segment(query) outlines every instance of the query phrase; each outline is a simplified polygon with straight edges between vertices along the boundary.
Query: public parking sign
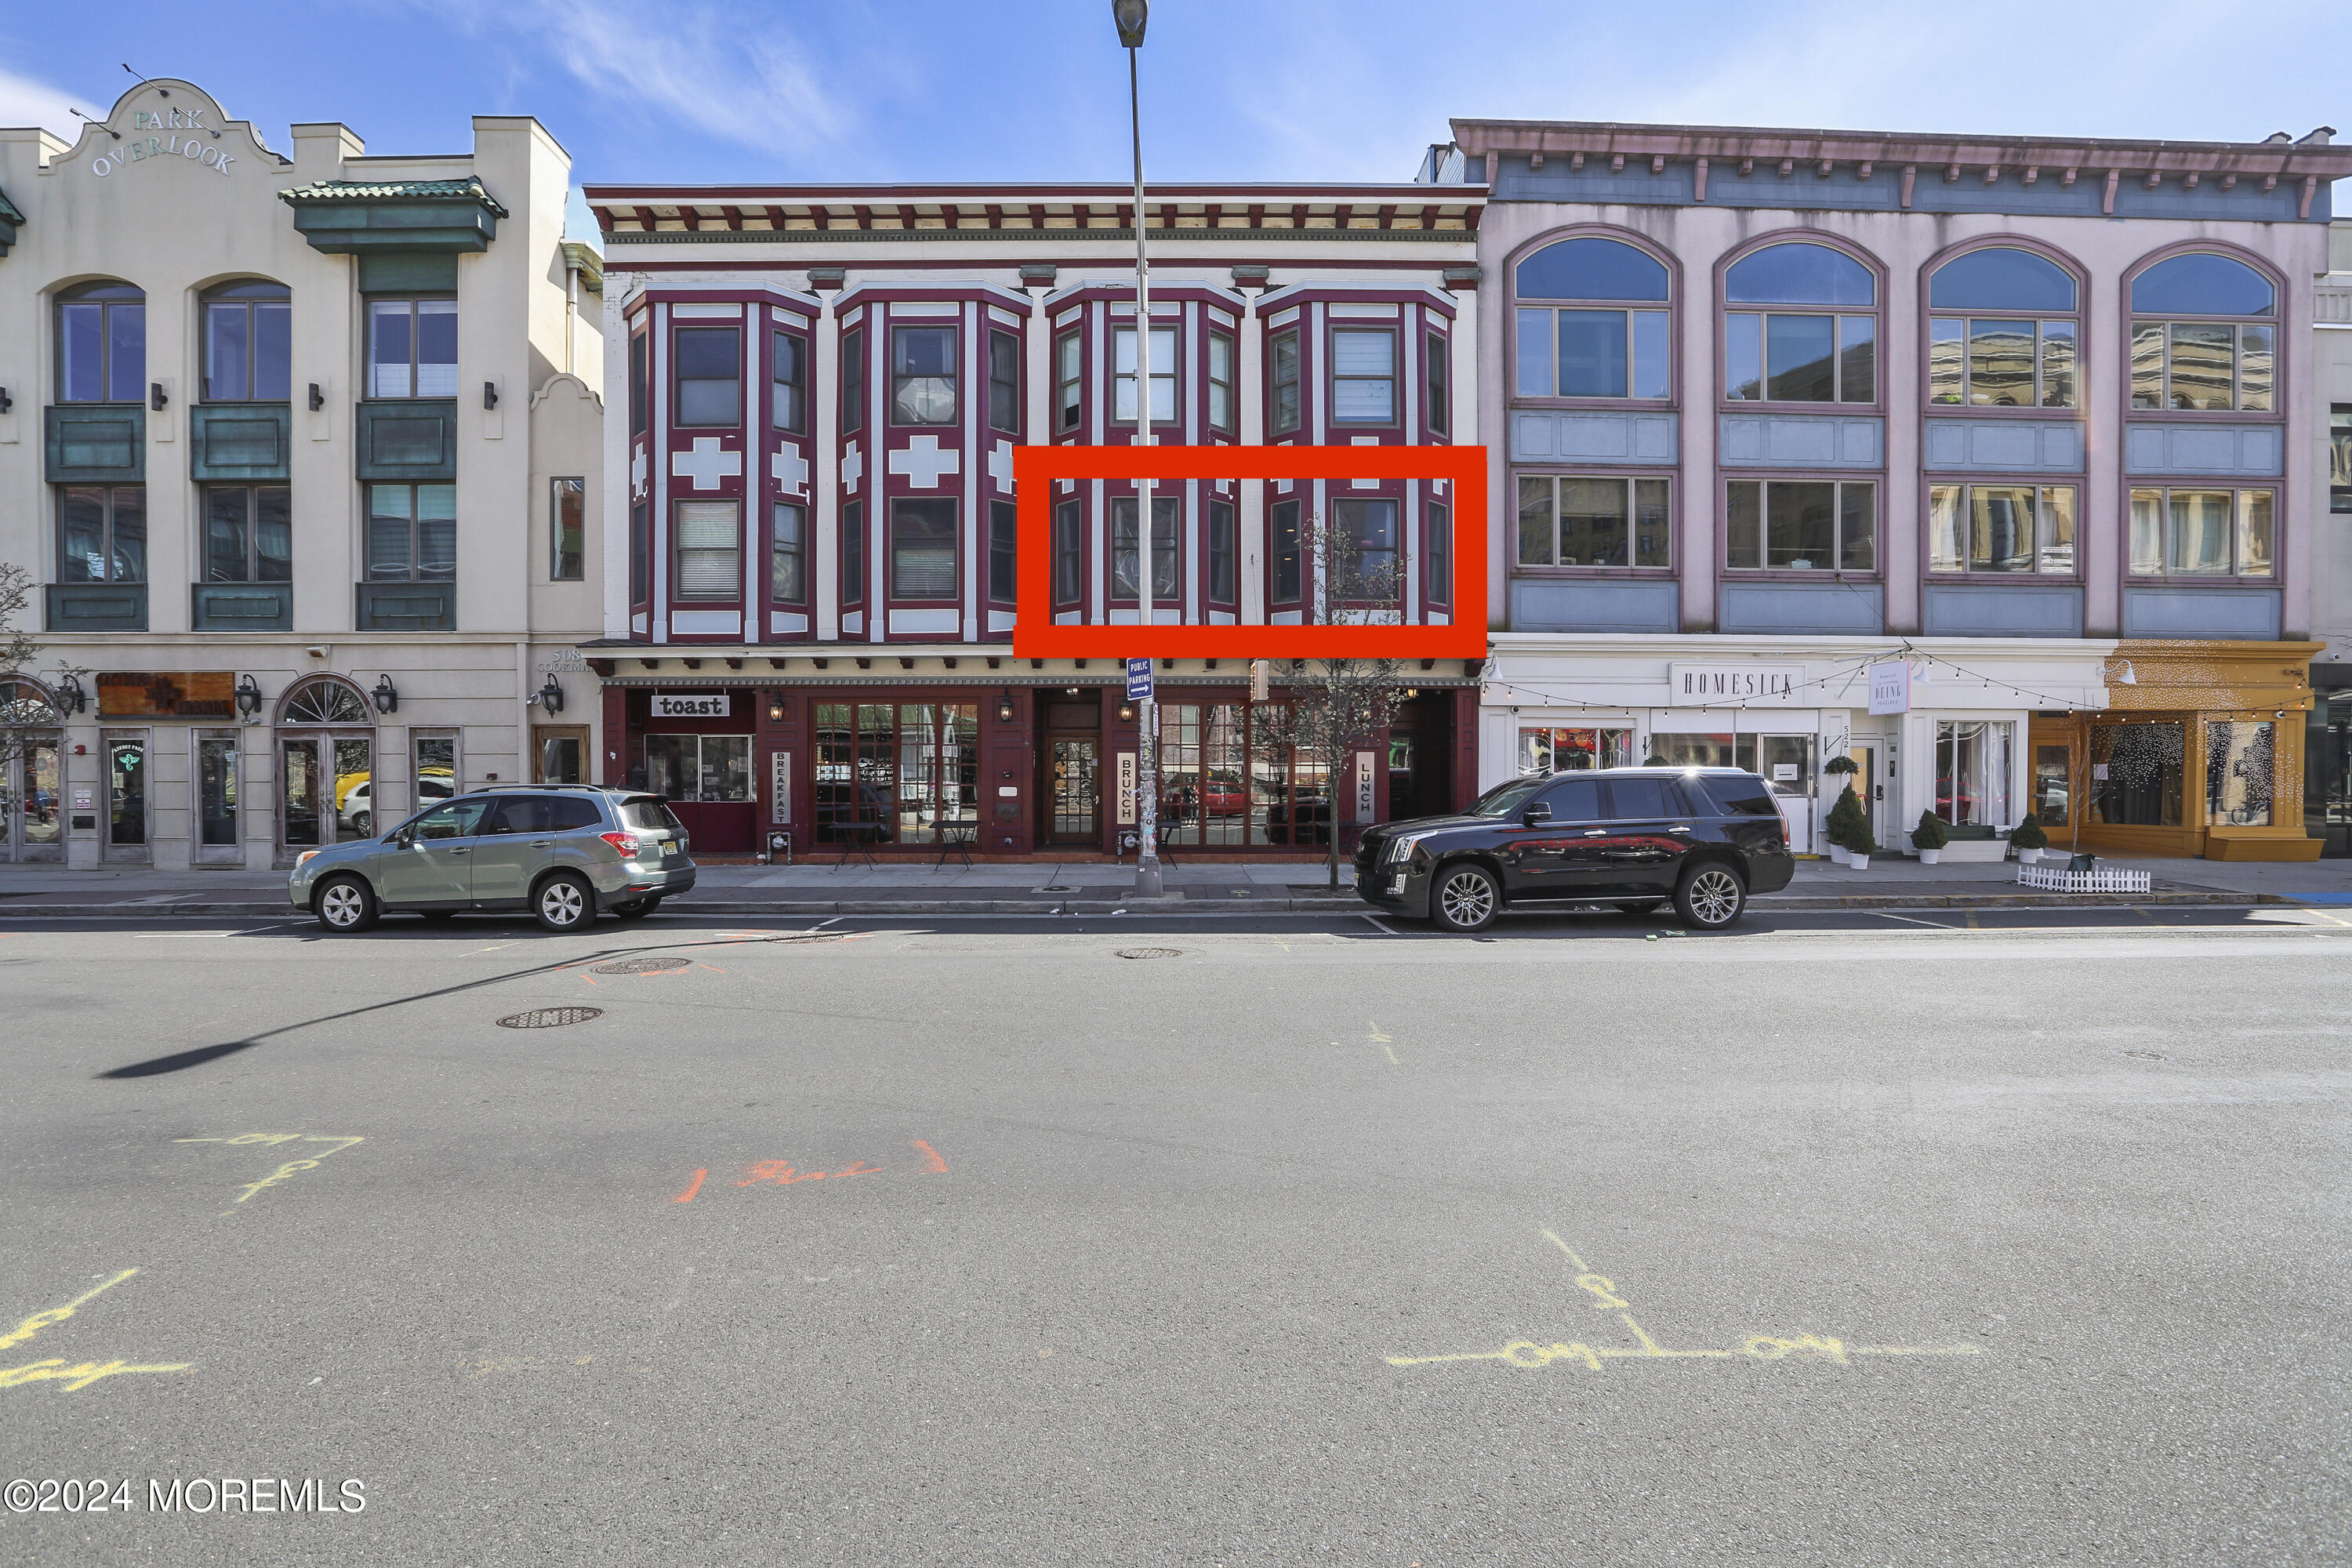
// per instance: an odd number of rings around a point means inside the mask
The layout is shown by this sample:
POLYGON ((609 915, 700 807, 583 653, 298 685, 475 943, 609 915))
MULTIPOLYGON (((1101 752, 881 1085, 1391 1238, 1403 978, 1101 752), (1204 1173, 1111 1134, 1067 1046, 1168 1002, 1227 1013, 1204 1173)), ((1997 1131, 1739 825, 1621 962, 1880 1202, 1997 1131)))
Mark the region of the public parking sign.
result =
POLYGON ((1127 697, 1129 701, 1142 701, 1152 698, 1154 689, 1152 662, 1150 658, 1130 658, 1126 660, 1127 682, 1127 697))

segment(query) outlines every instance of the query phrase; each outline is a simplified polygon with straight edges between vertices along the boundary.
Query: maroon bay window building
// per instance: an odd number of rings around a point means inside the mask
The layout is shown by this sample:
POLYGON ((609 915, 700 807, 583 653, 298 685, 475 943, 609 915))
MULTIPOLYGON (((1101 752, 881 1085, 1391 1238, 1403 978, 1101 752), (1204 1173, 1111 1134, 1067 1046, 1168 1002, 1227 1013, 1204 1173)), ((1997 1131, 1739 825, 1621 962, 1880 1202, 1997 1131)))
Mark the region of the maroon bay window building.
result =
MULTIPOLYGON (((1119 671, 1104 660, 1014 658, 1014 449, 1023 444, 1129 442, 1143 413, 1159 445, 1426 444, 1478 439, 1466 352, 1477 307, 1475 187, 1169 187, 1146 211, 1155 254, 1150 386, 1138 385, 1130 198, 1114 187, 593 187, 588 195, 605 234, 614 376, 629 386, 628 428, 613 440, 608 537, 627 574, 609 586, 606 636, 592 652, 606 683, 606 776, 669 794, 703 848, 930 857, 1118 854, 1132 847, 1139 734, 1119 671)), ((1139 518, 1131 482, 1062 483, 1050 499, 1051 616, 1070 624, 1134 625, 1147 572, 1159 623, 1297 625, 1312 593, 1295 544, 1302 517, 1327 510, 1363 547, 1404 563, 1409 586, 1386 616, 1442 623, 1453 606, 1451 499, 1425 480, 1301 484, 1203 480, 1156 487, 1151 518, 1139 518)), ((1164 660, 1160 675, 1164 832, 1174 854, 1309 857, 1369 819, 1451 808, 1475 789, 1475 662, 1439 661, 1408 670, 1396 721, 1336 780, 1276 747, 1245 658, 1164 660)))

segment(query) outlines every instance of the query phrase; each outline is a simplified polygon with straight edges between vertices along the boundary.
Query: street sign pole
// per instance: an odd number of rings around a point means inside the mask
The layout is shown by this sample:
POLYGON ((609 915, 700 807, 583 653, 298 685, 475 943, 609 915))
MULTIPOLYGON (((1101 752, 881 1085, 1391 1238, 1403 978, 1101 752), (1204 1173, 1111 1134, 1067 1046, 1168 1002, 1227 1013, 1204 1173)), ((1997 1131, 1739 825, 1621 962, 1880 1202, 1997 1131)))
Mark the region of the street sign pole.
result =
MULTIPOLYGON (((1153 443, 1150 298, 1137 66, 1138 48, 1129 47, 1134 186, 1133 217, 1136 244, 1136 447, 1148 449, 1153 443)), ((1157 847, 1157 820, 1160 791, 1156 700, 1150 679, 1150 664, 1145 660, 1146 687, 1140 702, 1139 848, 1135 890, 1138 897, 1157 897, 1163 889, 1157 847)), ((1138 481, 1137 537, 1139 620, 1148 646, 1153 614, 1156 533, 1152 513, 1152 481, 1147 478, 1138 481)))

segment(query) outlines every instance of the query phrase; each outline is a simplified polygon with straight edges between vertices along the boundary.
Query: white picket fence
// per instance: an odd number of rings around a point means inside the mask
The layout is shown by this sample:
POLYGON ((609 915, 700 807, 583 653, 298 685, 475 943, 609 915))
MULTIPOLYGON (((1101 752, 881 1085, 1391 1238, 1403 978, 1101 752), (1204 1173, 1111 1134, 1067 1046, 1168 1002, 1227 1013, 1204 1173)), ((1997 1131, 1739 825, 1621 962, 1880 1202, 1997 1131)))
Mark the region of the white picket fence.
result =
POLYGON ((2063 865, 2042 865, 2020 866, 2017 879, 2021 886, 2038 890, 2074 893, 2144 893, 2151 890, 2151 873, 2098 864, 2087 872, 2071 872, 2063 865))

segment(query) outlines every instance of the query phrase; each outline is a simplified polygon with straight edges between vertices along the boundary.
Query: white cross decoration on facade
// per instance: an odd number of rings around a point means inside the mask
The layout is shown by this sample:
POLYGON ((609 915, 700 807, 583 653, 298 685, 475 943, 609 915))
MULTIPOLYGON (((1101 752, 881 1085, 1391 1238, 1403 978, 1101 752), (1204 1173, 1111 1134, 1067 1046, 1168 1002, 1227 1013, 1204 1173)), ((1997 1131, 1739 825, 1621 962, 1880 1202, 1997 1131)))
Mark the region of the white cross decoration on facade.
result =
POLYGON ((771 469, 781 493, 796 496, 803 491, 810 466, 799 454, 796 448, 785 447, 772 456, 771 469))
POLYGON ((999 490, 1009 493, 1013 490, 1013 467, 1012 443, 1000 440, 993 445, 987 464, 988 471, 999 490))
POLYGON ((854 490, 857 486, 863 471, 862 458, 857 445, 853 442, 848 447, 839 464, 840 481, 844 488, 854 490))
POLYGON ((719 437, 704 437, 694 438, 691 452, 671 452, 672 474, 690 479, 696 490, 715 489, 722 478, 740 477, 745 469, 742 453, 722 450, 719 437))
POLYGON ((907 448, 889 452, 887 459, 888 472, 908 477, 918 489, 935 489, 943 476, 960 472, 961 452, 953 448, 942 448, 937 437, 929 434, 914 437, 907 448))
POLYGON ((636 451, 632 460, 630 471, 633 494, 641 494, 646 490, 647 471, 647 461, 646 450, 640 447, 636 451))

